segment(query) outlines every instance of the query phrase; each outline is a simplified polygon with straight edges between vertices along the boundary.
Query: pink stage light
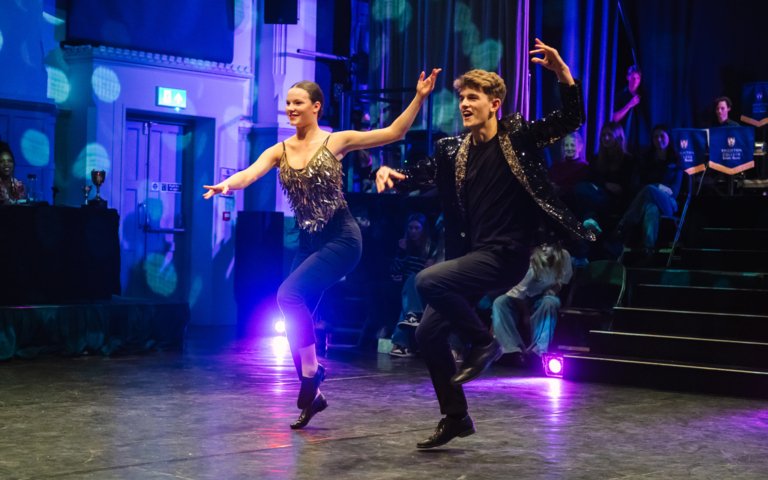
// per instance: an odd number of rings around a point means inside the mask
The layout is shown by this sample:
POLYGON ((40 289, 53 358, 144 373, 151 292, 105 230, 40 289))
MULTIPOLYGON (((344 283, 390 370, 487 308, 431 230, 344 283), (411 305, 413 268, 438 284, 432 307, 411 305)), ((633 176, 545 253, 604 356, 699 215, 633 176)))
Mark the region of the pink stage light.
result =
POLYGON ((542 360, 544 369, 546 375, 550 377, 562 377, 564 370, 564 360, 563 356, 558 354, 547 353, 542 356, 542 360))

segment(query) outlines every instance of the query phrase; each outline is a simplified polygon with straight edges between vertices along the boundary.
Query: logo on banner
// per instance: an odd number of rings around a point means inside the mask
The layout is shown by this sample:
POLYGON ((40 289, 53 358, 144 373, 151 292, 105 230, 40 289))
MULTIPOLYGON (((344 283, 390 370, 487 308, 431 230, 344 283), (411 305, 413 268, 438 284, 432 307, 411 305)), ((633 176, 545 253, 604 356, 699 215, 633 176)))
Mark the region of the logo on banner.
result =
POLYGON ((763 97, 763 95, 762 91, 757 90, 756 93, 755 97, 757 101, 761 101, 763 97))
POLYGON ((687 138, 684 138, 680 140, 680 148, 683 149, 683 150, 688 148, 688 145, 689 143, 687 138))
POLYGON ((727 141, 728 147, 733 148, 735 145, 736 141, 735 137, 729 136, 728 138, 727 136, 727 141))

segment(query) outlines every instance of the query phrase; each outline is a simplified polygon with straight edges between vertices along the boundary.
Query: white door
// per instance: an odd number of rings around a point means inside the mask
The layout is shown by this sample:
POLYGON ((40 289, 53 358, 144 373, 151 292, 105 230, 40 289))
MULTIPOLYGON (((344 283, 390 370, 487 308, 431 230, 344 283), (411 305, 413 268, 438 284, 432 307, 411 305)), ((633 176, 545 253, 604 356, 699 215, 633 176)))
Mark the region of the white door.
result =
POLYGON ((121 240, 121 277, 124 296, 187 301, 189 265, 185 210, 184 177, 185 148, 190 142, 184 126, 136 120, 127 120, 126 124, 122 171, 121 240))

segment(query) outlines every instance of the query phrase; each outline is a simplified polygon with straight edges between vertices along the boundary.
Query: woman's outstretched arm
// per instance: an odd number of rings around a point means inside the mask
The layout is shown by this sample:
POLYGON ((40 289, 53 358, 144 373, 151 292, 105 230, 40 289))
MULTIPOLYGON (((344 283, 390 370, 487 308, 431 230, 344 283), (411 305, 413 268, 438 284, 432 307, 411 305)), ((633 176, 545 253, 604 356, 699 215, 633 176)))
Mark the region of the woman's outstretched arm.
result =
POLYGON ((329 143, 331 143, 330 149, 338 156, 342 156, 351 151, 356 150, 376 147, 394 142, 403 138, 412 125, 425 99, 434 90, 437 76, 442 70, 435 67, 428 77, 425 72, 421 72, 416 88, 416 95, 406 109, 387 127, 369 131, 358 131, 348 130, 334 133, 329 143))
POLYGON ((276 144, 264 151, 255 162, 245 169, 238 172, 219 183, 215 185, 204 185, 203 188, 207 190, 203 195, 204 199, 209 199, 216 194, 225 194, 232 190, 239 190, 245 188, 256 181, 267 173, 271 169, 278 165, 279 160, 282 153, 282 145, 276 144))

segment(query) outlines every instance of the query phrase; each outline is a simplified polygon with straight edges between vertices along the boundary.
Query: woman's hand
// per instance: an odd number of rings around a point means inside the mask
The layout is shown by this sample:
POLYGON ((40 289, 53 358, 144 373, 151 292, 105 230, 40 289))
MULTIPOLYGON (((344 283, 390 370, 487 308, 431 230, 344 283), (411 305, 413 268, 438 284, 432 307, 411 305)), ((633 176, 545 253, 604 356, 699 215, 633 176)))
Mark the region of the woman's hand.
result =
POLYGON ((203 195, 203 199, 208 199, 212 198, 215 194, 227 194, 230 190, 229 186, 225 181, 213 186, 208 185, 204 185, 203 188, 207 190, 203 195))
POLYGON ((442 69, 438 68, 433 68, 431 74, 425 78, 425 72, 422 71, 419 77, 416 88, 417 95, 422 98, 427 97, 434 89, 436 85, 436 79, 438 75, 442 69))

